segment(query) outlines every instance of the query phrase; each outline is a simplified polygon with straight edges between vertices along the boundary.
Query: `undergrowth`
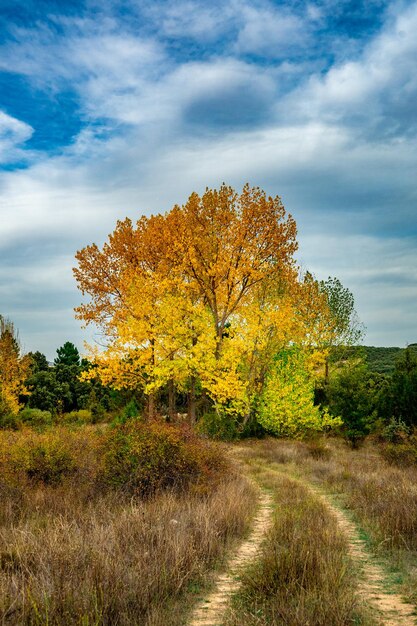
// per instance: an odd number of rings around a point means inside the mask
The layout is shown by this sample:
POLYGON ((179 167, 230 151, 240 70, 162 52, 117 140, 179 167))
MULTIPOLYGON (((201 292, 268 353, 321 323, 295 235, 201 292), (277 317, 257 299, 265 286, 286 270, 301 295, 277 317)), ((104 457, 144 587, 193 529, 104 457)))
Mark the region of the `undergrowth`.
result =
POLYGON ((408 449, 404 451, 401 444, 391 444, 387 455, 387 444, 370 440, 361 449, 353 450, 338 440, 330 439, 320 444, 328 449, 326 455, 316 455, 307 444, 300 442, 280 441, 269 439, 254 446, 248 445, 244 453, 248 461, 259 457, 291 475, 299 476, 323 487, 327 492, 335 494, 342 505, 350 511, 367 541, 370 549, 385 562, 387 569, 396 572, 397 590, 413 603, 417 605, 417 466, 407 462, 408 449), (394 462, 391 453, 391 448, 397 445, 394 462))
POLYGON ((0 624, 18 626, 80 626, 180 626, 191 590, 205 584, 208 574, 224 557, 226 551, 248 528, 256 500, 254 488, 227 463, 221 450, 187 432, 162 425, 132 425, 113 428, 57 428, 40 434, 32 431, 0 432, 0 624))

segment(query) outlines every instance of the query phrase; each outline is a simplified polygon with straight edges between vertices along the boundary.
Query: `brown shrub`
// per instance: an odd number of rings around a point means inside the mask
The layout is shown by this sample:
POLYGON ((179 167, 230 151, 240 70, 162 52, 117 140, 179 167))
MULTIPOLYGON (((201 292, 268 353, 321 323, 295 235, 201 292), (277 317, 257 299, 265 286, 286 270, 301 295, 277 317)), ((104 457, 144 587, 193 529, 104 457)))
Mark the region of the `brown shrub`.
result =
POLYGON ((223 455, 218 447, 199 438, 189 430, 158 422, 145 423, 132 419, 111 429, 104 437, 102 442, 103 470, 102 478, 106 484, 123 489, 130 494, 146 497, 160 489, 172 488, 182 490, 190 486, 194 489, 204 491, 225 474, 228 465, 223 455))
MULTIPOLYGON (((191 433, 155 425, 136 436, 136 425, 118 431, 85 427, 72 431, 63 427, 39 434, 32 431, 0 434, 0 465, 8 474, 0 473, 0 623, 7 625, 117 625, 176 626, 181 623, 183 607, 189 586, 201 585, 209 569, 221 560, 232 541, 246 531, 256 502, 253 486, 233 471, 226 472, 227 465, 219 448, 200 441, 191 433), (158 478, 152 485, 159 490, 145 500, 131 496, 143 492, 121 482, 122 488, 103 480, 104 473, 110 471, 110 452, 117 461, 117 450, 122 450, 129 434, 133 451, 146 450, 148 472, 156 470, 158 478), (62 445, 74 461, 74 470, 61 475, 58 480, 28 474, 27 458, 41 445, 49 448, 62 445), (182 480, 178 473, 185 467, 186 479, 182 480), (167 456, 173 452, 173 462, 167 456)), ((36 467, 43 467, 38 459, 36 467)))

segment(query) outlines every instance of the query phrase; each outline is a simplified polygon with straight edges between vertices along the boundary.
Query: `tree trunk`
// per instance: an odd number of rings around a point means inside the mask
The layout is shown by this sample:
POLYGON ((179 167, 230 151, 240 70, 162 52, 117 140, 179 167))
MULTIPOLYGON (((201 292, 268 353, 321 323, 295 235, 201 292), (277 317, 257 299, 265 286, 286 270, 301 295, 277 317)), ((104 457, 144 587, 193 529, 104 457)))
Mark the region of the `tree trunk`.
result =
POLYGON ((190 379, 190 387, 188 395, 188 417, 190 425, 194 425, 196 421, 196 400, 195 393, 196 379, 194 375, 190 379))
POLYGON ((153 391, 149 393, 148 398, 147 406, 148 410, 147 412, 148 414, 148 418, 151 419, 155 417, 156 413, 156 395, 154 391, 153 391))
POLYGON ((173 421, 175 417, 176 412, 175 399, 175 388, 174 381, 172 378, 168 383, 168 415, 169 421, 173 421))

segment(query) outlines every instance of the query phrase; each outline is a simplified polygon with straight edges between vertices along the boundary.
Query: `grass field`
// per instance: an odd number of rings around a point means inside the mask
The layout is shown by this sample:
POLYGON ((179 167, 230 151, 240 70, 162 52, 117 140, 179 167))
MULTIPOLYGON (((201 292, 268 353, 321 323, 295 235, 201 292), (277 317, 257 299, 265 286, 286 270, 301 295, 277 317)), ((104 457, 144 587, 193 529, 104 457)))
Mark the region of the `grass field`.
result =
POLYGON ((177 433, 157 426, 150 438, 135 439, 135 429, 107 432, 103 428, 55 429, 42 434, 31 431, 0 432, 0 615, 2 625, 114 625, 173 626, 185 624, 196 600, 209 588, 215 572, 223 567, 227 556, 250 529, 257 503, 256 481, 273 496, 275 507, 272 529, 265 538, 259 557, 243 573, 241 587, 223 620, 224 626, 327 625, 361 624, 367 626, 381 622, 361 592, 361 574, 349 551, 347 538, 332 512, 319 497, 321 492, 353 519, 370 552, 376 555, 388 577, 390 589, 417 605, 417 468, 413 465, 402 467, 390 465, 375 442, 353 451, 340 440, 318 440, 310 443, 268 439, 214 447, 187 434, 182 441, 177 433), (144 467, 134 464, 136 448, 158 474, 158 482, 143 483, 144 467), (186 482, 173 479, 184 470, 188 477, 186 482), (155 486, 154 491, 144 490, 143 484, 155 486), (162 471, 174 480, 162 481, 162 471), (127 482, 120 482, 128 466, 127 482), (159 446, 162 432, 165 447, 159 446))
MULTIPOLYGON (((39 435, 35 433, 0 433, 0 448, 2 463, 0 478, 0 620, 2 624, 23 625, 144 625, 161 626, 181 624, 194 592, 209 582, 209 573, 223 561, 226 552, 248 529, 256 502, 254 487, 228 465, 228 472, 199 484, 199 489, 165 489, 143 499, 120 487, 112 488, 100 483, 99 440, 91 429, 74 432, 66 430, 39 435), (58 478, 56 472, 51 474, 51 467, 71 467, 58 478), (29 458, 31 465, 22 465, 22 449, 27 462, 28 450, 36 451, 29 458), (33 455, 42 474, 34 474, 33 455)), ((218 461, 222 453, 216 448, 214 453, 218 461)), ((198 445, 193 441, 193 454, 198 445)))

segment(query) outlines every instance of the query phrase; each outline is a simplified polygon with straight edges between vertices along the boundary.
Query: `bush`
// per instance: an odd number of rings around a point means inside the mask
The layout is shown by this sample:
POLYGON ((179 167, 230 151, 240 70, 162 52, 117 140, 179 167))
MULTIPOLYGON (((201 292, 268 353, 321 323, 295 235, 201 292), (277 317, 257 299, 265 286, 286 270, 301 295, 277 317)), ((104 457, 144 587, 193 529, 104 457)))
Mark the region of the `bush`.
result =
POLYGON ((129 402, 124 408, 122 414, 122 418, 124 419, 135 418, 139 417, 140 411, 135 399, 133 399, 129 401, 129 402))
POLYGON ((7 413, 8 414, 0 415, 0 429, 14 430, 18 429, 21 423, 17 415, 13 414, 7 413))
POLYGON ((46 440, 28 450, 26 462, 26 473, 29 478, 49 484, 57 484, 66 476, 72 474, 75 470, 75 461, 70 452, 53 440, 51 441, 46 440))
POLYGON ((238 425, 236 421, 233 417, 220 414, 214 411, 203 414, 197 425, 197 431, 202 434, 208 436, 213 439, 228 441, 231 441, 239 437, 238 425))
POLYGON ((73 411, 68 413, 64 413, 61 419, 63 423, 70 424, 85 424, 92 423, 92 413, 90 410, 82 409, 83 410, 73 411))
POLYGON ((223 471, 225 462, 214 447, 200 440, 190 432, 162 423, 144 423, 132 419, 122 424, 117 424, 104 436, 102 453, 103 457, 103 479, 105 484, 122 488, 132 494, 146 497, 158 490, 172 487, 178 490, 185 489, 192 481, 196 488, 203 487, 218 477, 223 471))
POLYGON ((44 411, 39 409, 33 408, 24 408, 18 415, 19 420, 25 425, 30 426, 34 428, 41 428, 52 425, 53 421, 52 415, 50 411, 44 411))
POLYGON ((382 433, 382 437, 387 441, 391 443, 400 443, 405 442, 408 438, 410 434, 410 428, 406 425, 404 421, 400 419, 391 418, 390 422, 388 424, 384 429, 382 433))
POLYGON ((417 464, 417 448, 410 442, 406 442, 404 443, 386 443, 381 449, 381 455, 390 465, 394 465, 400 467, 408 467, 417 464))
POLYGON ((100 461, 98 452, 101 436, 89 427, 81 428, 75 430, 63 427, 54 427, 40 433, 28 428, 23 428, 16 432, 10 431, 0 431, 0 488, 24 488, 28 481, 54 485, 60 484, 64 478, 75 477, 74 488, 79 488, 83 484, 88 484, 92 492, 98 487, 97 478, 99 473, 100 461))

